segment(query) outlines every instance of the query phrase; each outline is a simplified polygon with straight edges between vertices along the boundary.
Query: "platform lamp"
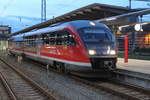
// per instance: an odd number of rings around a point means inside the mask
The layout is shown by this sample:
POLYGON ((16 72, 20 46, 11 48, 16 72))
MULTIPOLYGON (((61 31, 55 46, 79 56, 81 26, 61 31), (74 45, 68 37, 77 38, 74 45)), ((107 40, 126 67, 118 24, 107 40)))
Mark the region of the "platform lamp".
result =
POLYGON ((135 24, 134 28, 136 32, 137 31, 143 31, 142 26, 141 24, 135 24))
POLYGON ((139 31, 137 32, 142 31, 143 31, 142 26, 141 22, 142 24, 142 17, 144 16, 140 16, 140 23, 136 24, 135 25, 134 27, 135 31, 139 31))

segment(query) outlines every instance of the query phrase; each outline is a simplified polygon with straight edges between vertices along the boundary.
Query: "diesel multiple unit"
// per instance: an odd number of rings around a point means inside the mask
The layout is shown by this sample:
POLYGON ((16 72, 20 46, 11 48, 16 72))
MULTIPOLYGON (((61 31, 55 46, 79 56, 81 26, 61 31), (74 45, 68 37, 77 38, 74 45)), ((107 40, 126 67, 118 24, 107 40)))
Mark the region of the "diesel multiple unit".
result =
POLYGON ((105 25, 101 23, 96 22, 87 20, 76 20, 78 21, 73 21, 69 22, 61 23, 54 24, 48 27, 43 28, 39 29, 35 29, 29 32, 24 33, 13 36, 9 39, 9 52, 16 55, 20 56, 24 56, 34 60, 36 60, 52 66, 63 71, 69 70, 80 71, 97 71, 115 69, 116 67, 117 56, 116 53, 116 47, 114 35, 110 29, 105 25))

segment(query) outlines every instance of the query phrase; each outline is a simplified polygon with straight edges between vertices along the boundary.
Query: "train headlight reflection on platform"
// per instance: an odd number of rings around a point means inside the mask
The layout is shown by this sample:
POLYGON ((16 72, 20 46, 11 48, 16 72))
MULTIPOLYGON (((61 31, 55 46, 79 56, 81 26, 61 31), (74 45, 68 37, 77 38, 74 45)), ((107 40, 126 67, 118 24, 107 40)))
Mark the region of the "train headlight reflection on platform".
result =
POLYGON ((110 50, 110 54, 113 55, 117 54, 116 53, 116 51, 114 50, 110 50))
POLYGON ((88 51, 90 55, 95 55, 96 53, 96 51, 94 50, 90 50, 88 51))

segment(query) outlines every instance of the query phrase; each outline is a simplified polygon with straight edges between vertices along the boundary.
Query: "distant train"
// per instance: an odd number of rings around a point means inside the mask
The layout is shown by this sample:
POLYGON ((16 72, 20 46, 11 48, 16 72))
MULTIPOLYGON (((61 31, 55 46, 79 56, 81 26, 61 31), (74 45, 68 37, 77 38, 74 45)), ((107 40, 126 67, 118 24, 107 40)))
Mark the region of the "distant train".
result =
POLYGON ((105 25, 101 23, 96 22, 87 20, 76 20, 78 21, 74 21, 68 22, 55 24, 44 28, 32 30, 32 31, 20 34, 13 36, 9 39, 9 52, 16 55, 20 56, 24 56, 34 60, 36 60, 52 66, 62 71, 67 71, 65 70, 74 71, 92 71, 111 70, 116 68, 117 57, 116 50, 116 45, 114 35, 109 28, 105 25))

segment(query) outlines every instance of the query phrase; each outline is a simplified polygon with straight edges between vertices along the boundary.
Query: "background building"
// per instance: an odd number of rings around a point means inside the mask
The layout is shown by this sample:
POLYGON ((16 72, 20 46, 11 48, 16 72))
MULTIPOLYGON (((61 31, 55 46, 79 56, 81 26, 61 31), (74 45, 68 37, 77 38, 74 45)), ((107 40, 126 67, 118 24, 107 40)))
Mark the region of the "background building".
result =
POLYGON ((8 36, 11 32, 11 27, 7 26, 5 26, 1 25, 0 28, 0 50, 6 50, 8 47, 8 36))
POLYGON ((123 51, 124 49, 124 36, 127 35, 128 35, 129 39, 129 51, 132 52, 137 52, 141 53, 145 54, 144 53, 149 55, 150 53, 150 24, 149 22, 145 22, 143 23, 136 23, 122 26, 118 27, 118 30, 116 35, 118 42, 118 47, 119 51, 123 51), (138 24, 140 25, 139 29, 140 27, 142 28, 138 30, 140 31, 136 31, 135 26, 136 25, 138 24))

